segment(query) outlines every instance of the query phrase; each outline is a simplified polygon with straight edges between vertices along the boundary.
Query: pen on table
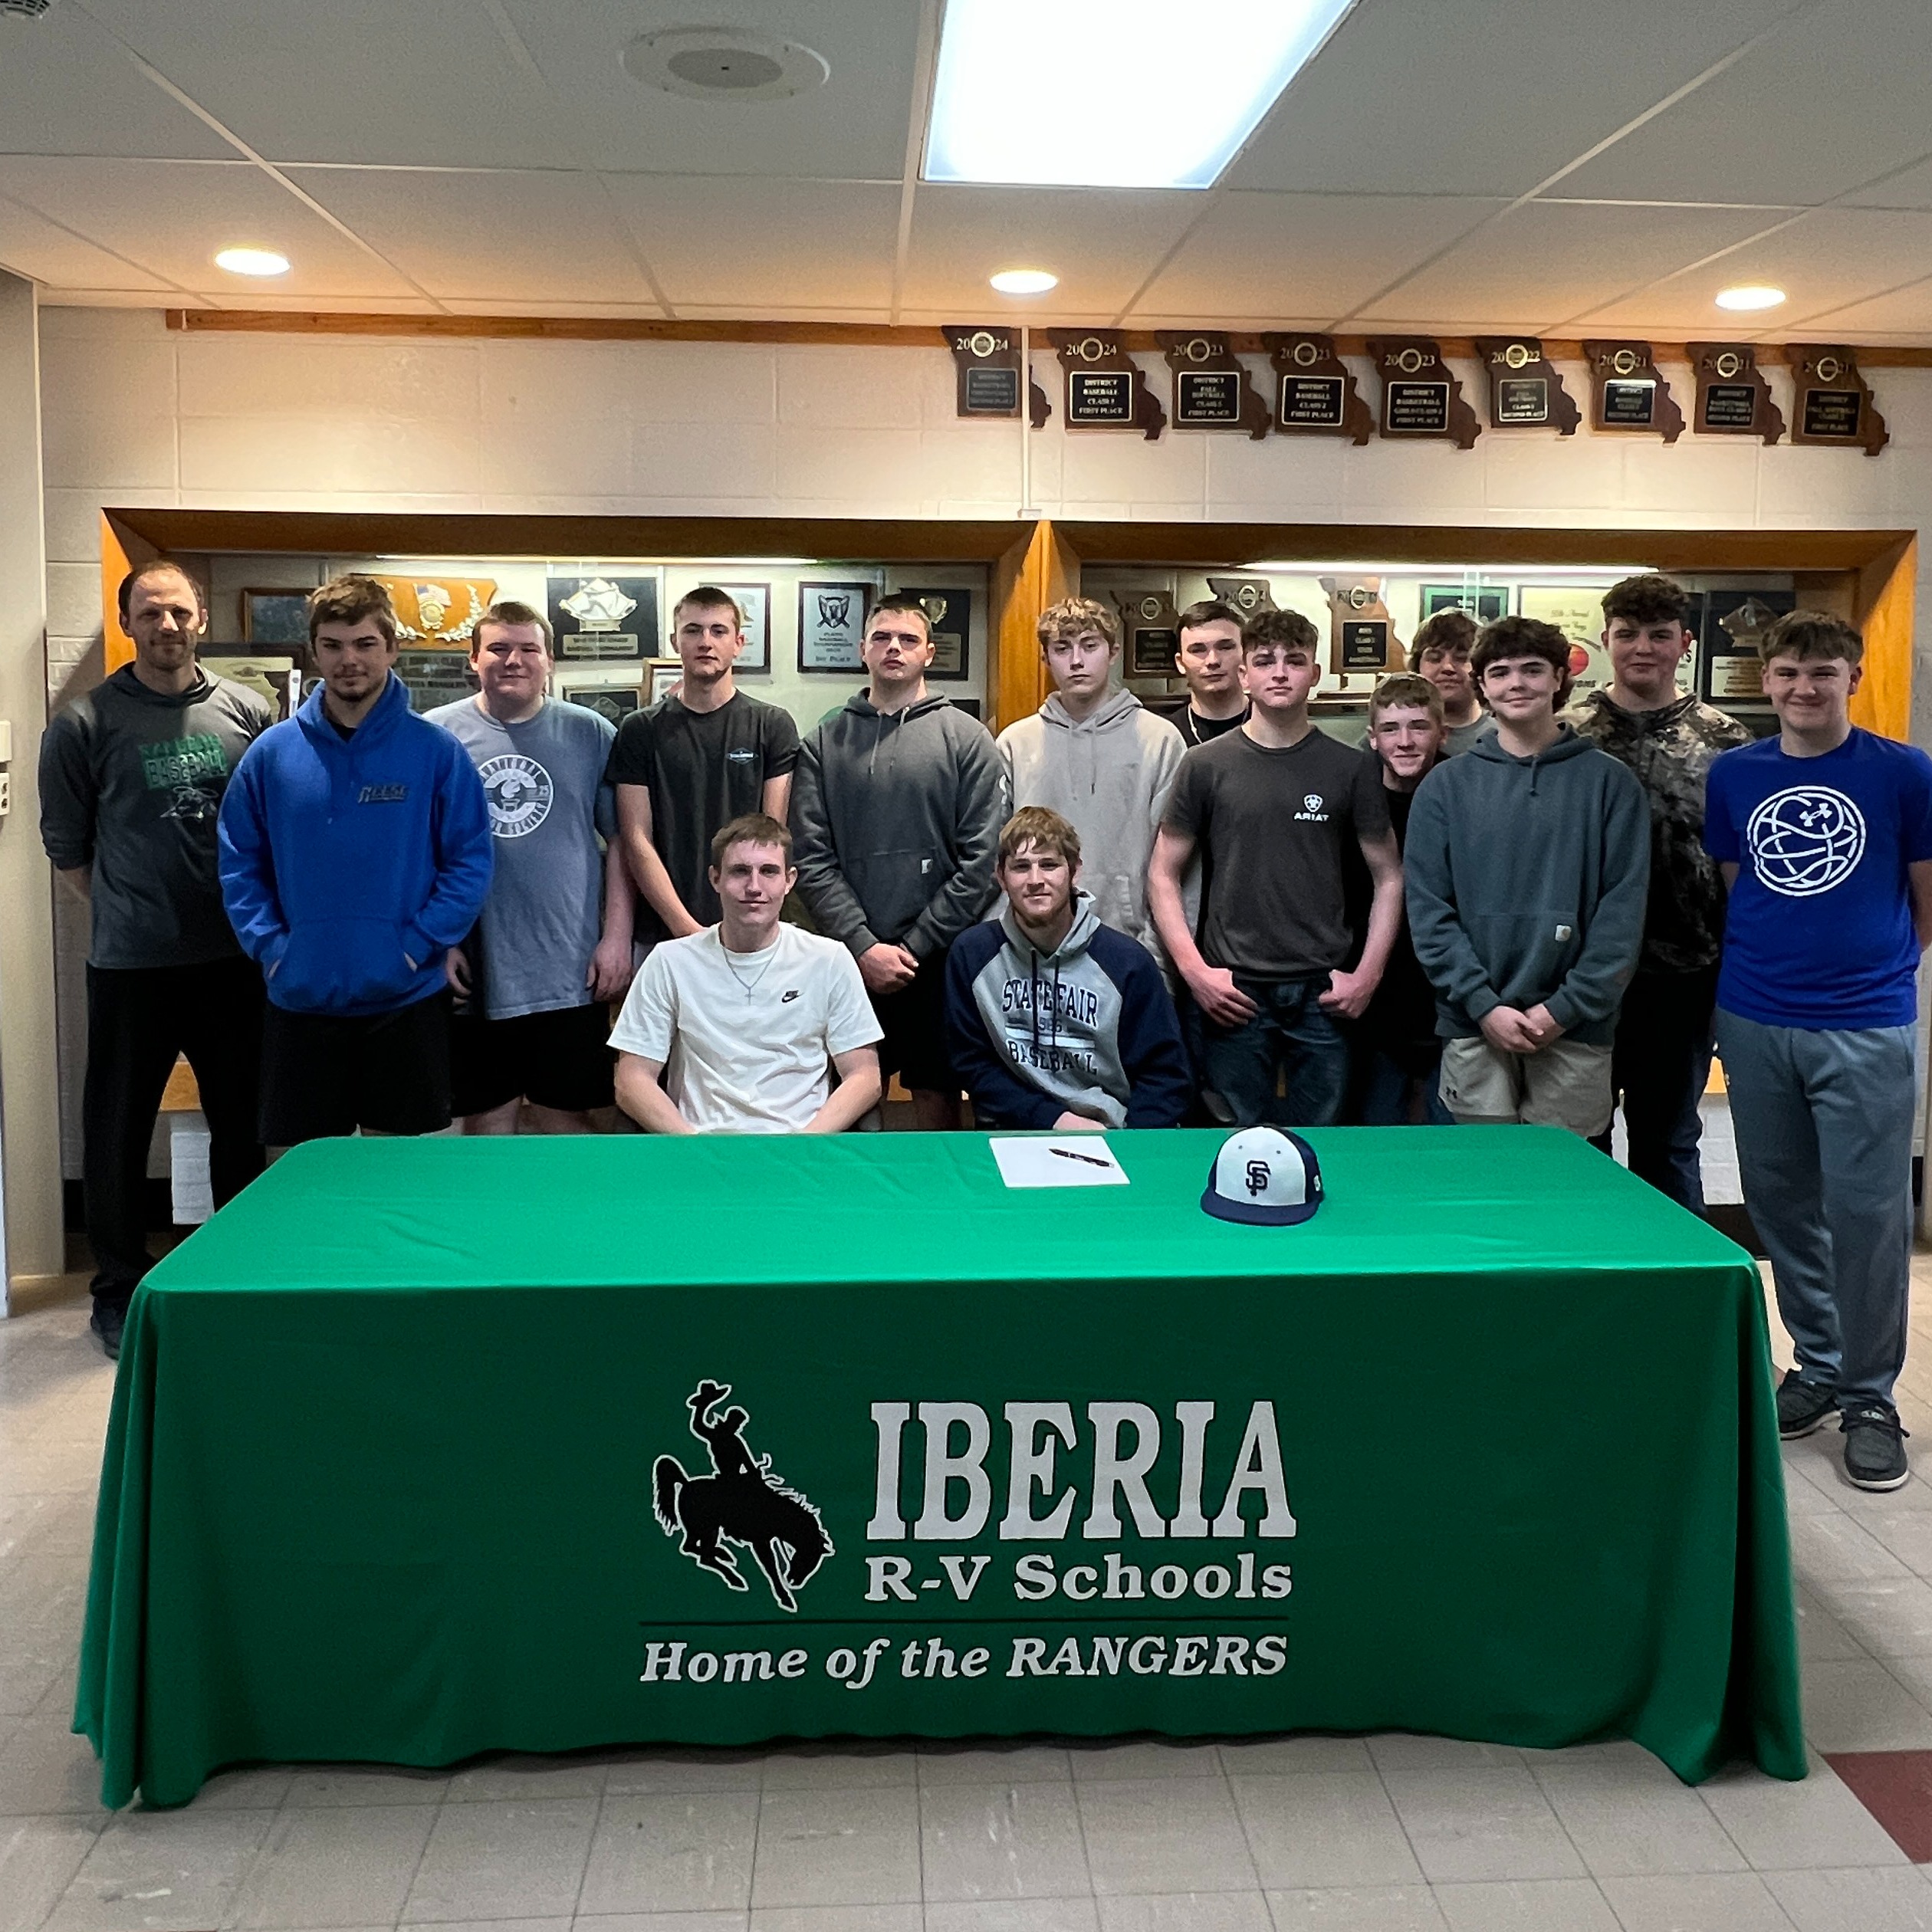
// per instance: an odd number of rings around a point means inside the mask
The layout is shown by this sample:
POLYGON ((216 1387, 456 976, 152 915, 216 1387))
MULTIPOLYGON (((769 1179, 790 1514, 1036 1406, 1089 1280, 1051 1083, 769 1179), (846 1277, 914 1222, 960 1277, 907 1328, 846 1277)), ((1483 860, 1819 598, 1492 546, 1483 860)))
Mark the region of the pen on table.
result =
POLYGON ((1098 1158, 1055 1146, 1050 1148, 1049 1152, 1056 1156, 1106 1168, 1111 1167, 1112 1163, 1098 1158))

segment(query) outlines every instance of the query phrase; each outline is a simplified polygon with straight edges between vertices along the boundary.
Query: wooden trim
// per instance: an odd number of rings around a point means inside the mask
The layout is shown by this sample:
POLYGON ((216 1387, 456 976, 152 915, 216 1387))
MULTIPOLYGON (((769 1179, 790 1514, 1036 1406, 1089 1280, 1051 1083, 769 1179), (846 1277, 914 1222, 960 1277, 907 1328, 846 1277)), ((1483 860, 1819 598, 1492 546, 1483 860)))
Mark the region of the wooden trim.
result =
POLYGON ((987 675, 991 728, 996 732, 1037 711, 1045 699, 1047 679, 1036 628, 1042 611, 1079 588, 1079 560, 1050 521, 1042 518, 1027 536, 1011 546, 994 564, 993 600, 995 621, 989 632, 992 654, 987 675))
POLYGON ((1917 549, 1916 537, 1907 537, 1857 573, 1854 610, 1865 640, 1864 675, 1849 706, 1852 721, 1887 737, 1909 741, 1917 549))
POLYGON ((150 561, 166 547, 149 540, 130 528, 114 513, 104 510, 100 515, 101 595, 104 675, 109 674, 131 662, 134 655, 132 641, 120 625, 118 604, 118 586, 132 567, 150 561))
MULTIPOLYGON (((646 318, 379 314, 201 309, 166 310, 168 327, 188 332, 324 334, 478 339, 675 341, 945 348, 946 337, 936 326, 754 319, 679 320, 646 318)), ((1859 368, 1932 367, 1932 347, 1856 344, 1859 368)), ((1543 337, 1544 352, 1551 360, 1583 361, 1582 339, 1543 337)), ((1155 330, 1120 330, 1122 344, 1131 351, 1158 353, 1162 348, 1155 330)), ((1240 353, 1266 354, 1260 331, 1227 331, 1230 347, 1240 353)), ((1473 338, 1437 337, 1444 355, 1465 360, 1480 359, 1473 338)), ((1652 341, 1655 359, 1681 364, 1690 360, 1684 343, 1652 341)), ((1366 357, 1368 337, 1346 335, 1335 337, 1339 353, 1366 357)), ((1780 344, 1756 344, 1757 360, 1767 366, 1786 363, 1786 351, 1780 344)))

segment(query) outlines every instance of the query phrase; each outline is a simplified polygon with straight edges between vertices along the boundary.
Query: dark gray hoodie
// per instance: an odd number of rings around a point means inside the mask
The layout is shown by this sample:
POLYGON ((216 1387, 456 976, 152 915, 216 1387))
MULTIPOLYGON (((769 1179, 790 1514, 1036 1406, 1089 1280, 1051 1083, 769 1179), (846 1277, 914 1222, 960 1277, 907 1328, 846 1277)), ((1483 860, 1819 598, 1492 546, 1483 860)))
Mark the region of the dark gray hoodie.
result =
POLYGON ((1477 1037, 1481 1018, 1499 1004, 1526 1010, 1543 1003, 1570 1039, 1607 1046, 1641 948, 1648 881, 1650 836, 1648 800, 1631 771, 1565 725, 1556 742, 1532 759, 1513 757, 1492 734, 1430 771, 1414 795, 1404 853, 1408 915, 1415 954, 1438 995, 1438 1032, 1447 1038, 1477 1037))
POLYGON ((993 739, 981 724, 938 695, 899 711, 882 714, 861 692, 804 737, 795 774, 790 814, 800 890, 821 932, 859 955, 878 942, 903 945, 922 961, 943 955, 955 937, 978 922, 994 895, 994 870, 999 833, 1008 813, 1005 774, 993 739))

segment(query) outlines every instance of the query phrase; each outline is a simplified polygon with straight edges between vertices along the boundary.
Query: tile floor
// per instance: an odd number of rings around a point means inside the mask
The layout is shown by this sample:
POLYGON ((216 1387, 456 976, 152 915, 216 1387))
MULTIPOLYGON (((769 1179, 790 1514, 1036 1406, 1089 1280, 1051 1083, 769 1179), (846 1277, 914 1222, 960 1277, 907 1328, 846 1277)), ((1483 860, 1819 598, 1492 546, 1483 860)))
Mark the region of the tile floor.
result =
MULTIPOLYGON (((89 1747, 67 1731, 97 1465, 112 1373, 84 1333, 86 1302, 77 1296, 0 1324, 0 1932, 302 1932, 419 1925, 453 1932, 1896 1932, 1932 1927, 1932 1866, 1914 1865, 1824 1756, 1932 1750, 1932 1327, 1919 1330, 1901 1399, 1927 1473, 1894 1496, 1867 1497, 1842 1483, 1831 1431, 1786 1450, 1813 1775, 1794 1786, 1737 1767, 1694 1790, 1628 1744, 1537 1753, 1403 1736, 1072 1746, 800 1749, 769 1754, 638 1750, 557 1760, 498 1758, 435 1774, 361 1767, 275 1767, 224 1774, 179 1812, 104 1813, 89 1747)), ((1860 1789, 1912 1776, 1910 1763, 1858 1756, 1845 1768, 1860 1789)), ((1921 1299, 1932 1285, 1931 1255, 1919 1260, 1921 1299)))

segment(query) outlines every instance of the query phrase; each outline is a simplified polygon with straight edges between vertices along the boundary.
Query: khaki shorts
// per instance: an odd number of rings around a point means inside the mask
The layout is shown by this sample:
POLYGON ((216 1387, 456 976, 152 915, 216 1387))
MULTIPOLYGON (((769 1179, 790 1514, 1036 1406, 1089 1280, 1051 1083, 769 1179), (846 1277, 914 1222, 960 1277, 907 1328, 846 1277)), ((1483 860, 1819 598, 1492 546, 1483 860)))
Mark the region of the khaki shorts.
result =
POLYGON ((1603 1133, 1610 1124, 1612 1112, 1612 1048, 1560 1038, 1533 1056, 1501 1053, 1483 1037, 1450 1040, 1444 1043, 1440 1085, 1441 1099, 1460 1124, 1538 1124, 1562 1128, 1586 1138, 1603 1133))

